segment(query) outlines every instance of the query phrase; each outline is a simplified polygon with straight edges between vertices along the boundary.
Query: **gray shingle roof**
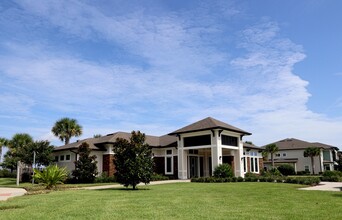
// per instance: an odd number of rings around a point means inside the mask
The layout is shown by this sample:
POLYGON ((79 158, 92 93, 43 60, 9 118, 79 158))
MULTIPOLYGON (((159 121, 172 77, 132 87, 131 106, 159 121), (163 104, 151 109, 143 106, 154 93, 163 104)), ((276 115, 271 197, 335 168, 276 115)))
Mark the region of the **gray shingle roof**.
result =
MULTIPOLYGON (((109 143, 113 143, 115 142, 117 138, 122 138, 128 140, 130 139, 131 135, 131 133, 123 132, 115 132, 117 133, 108 134, 108 135, 96 138, 91 138, 80 140, 76 142, 65 145, 58 147, 55 148, 54 151, 77 149, 83 142, 87 142, 89 145, 90 149, 95 150, 102 150, 103 148, 102 149, 103 144, 109 143)), ((177 138, 173 136, 165 135, 160 137, 148 135, 146 135, 145 138, 145 142, 152 147, 164 147, 177 145, 177 138)))
POLYGON ((168 134, 170 135, 174 135, 179 134, 192 132, 196 131, 200 131, 214 129, 218 128, 221 129, 232 131, 240 133, 247 135, 251 135, 251 133, 250 133, 238 128, 223 122, 210 117, 208 117, 204 119, 184 127, 175 131, 171 133, 168 134))
MULTIPOLYGON (((271 144, 276 144, 279 150, 299 149, 305 149, 309 147, 317 147, 325 149, 329 149, 334 148, 336 147, 332 146, 316 142, 313 143, 293 138, 287 138, 273 143, 271 144)), ((263 149, 267 146, 266 145, 262 147, 263 149)))

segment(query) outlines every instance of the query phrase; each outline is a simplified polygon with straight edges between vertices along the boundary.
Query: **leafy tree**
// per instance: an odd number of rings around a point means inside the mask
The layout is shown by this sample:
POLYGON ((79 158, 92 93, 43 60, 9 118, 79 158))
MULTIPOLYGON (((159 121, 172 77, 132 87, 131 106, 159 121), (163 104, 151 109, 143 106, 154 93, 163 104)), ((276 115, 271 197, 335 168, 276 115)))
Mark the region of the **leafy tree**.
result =
POLYGON ((78 149, 79 159, 73 163, 75 163, 75 169, 72 173, 72 174, 77 182, 84 183, 90 183, 94 182, 95 178, 98 173, 96 163, 97 165, 97 161, 95 161, 96 157, 96 155, 90 156, 91 151, 88 144, 84 141, 79 147, 78 149))
POLYGON ((92 138, 98 138, 103 136, 100 134, 96 134, 92 136, 94 137, 92 138))
POLYGON ((34 178, 39 182, 40 182, 47 186, 45 187, 48 189, 52 189, 54 186, 55 188, 57 184, 61 184, 65 181, 68 176, 68 174, 66 170, 66 168, 61 168, 56 165, 50 165, 41 171, 37 169, 34 169, 34 178))
POLYGON ((214 177, 221 178, 233 177, 234 176, 233 171, 230 165, 228 164, 221 164, 215 168, 214 173, 213 172, 214 177))
POLYGON ((52 152, 54 148, 50 143, 49 141, 36 141, 34 142, 29 144, 22 147, 17 150, 17 154, 20 159, 20 161, 28 165, 32 165, 33 163, 33 155, 35 151, 36 153, 35 162, 38 166, 42 165, 46 166, 50 164, 53 160, 52 152))
POLYGON ((295 170, 293 166, 289 164, 281 164, 277 169, 279 170, 281 174, 286 176, 290 175, 294 175, 295 174, 295 170))
POLYGON ((69 144, 71 137, 77 137, 81 135, 82 133, 82 126, 79 125, 76 119, 65 118, 59 119, 61 120, 56 121, 52 129, 52 133, 62 141, 66 142, 65 143, 65 144, 69 144))
POLYGON ((153 171, 153 166, 152 151, 148 144, 145 143, 145 134, 139 132, 132 131, 130 140, 118 138, 114 144, 114 162, 116 169, 116 173, 115 173, 118 182, 126 187, 130 185, 136 190, 136 185, 142 182, 146 184, 150 182, 153 171))
POLYGON ((277 151, 278 153, 278 146, 277 148, 276 144, 270 144, 265 147, 265 151, 267 154, 271 154, 272 168, 274 168, 274 155, 277 151))
POLYGON ((314 157, 316 157, 320 155, 320 153, 321 149, 317 147, 309 147, 305 149, 304 153, 304 157, 310 157, 311 159, 312 174, 316 173, 315 172, 314 157))
POLYGON ((20 159, 17 157, 13 155, 11 151, 7 151, 5 155, 4 154, 4 159, 2 163, 1 164, 2 167, 8 169, 13 173, 13 171, 17 169, 17 163, 20 159))
POLYGON ((2 164, 2 167, 6 168, 11 170, 12 173, 17 167, 17 162, 21 160, 21 156, 23 156, 23 149, 26 148, 33 143, 33 139, 32 138, 29 134, 23 133, 18 133, 13 136, 12 139, 6 141, 7 147, 9 148, 7 152, 4 157, 4 160, 2 164))

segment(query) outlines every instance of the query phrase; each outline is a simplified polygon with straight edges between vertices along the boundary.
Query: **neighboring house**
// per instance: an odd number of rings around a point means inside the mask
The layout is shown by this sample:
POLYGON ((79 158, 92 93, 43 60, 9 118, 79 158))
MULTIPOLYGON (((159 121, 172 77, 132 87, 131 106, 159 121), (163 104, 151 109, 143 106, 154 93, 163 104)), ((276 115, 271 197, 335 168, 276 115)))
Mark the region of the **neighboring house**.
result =
MULTIPOLYGON (((219 164, 226 163, 230 164, 234 170, 235 176, 243 176, 247 172, 259 173, 263 165, 262 153, 261 149, 251 144, 243 143, 243 136, 252 134, 245 131, 215 119, 209 117, 202 120, 160 137, 147 135, 145 142, 151 146, 155 165, 155 172, 161 174, 169 176, 172 178, 186 179, 197 176, 211 176, 214 170, 219 164)), ((113 162, 113 144, 117 138, 129 139, 131 134, 123 132, 117 132, 102 137, 85 139, 74 143, 55 148, 54 152, 55 160, 59 166, 67 167, 69 171, 74 170, 74 161, 78 158, 76 152, 79 145, 84 142, 88 143, 92 151, 91 155, 97 155, 98 169, 99 173, 107 172, 110 175, 114 175, 115 169, 113 162)))
MULTIPOLYGON (((289 164, 294 167, 296 172, 303 171, 308 172, 312 172, 311 157, 304 157, 304 152, 306 148, 311 147, 319 147, 321 150, 320 156, 314 157, 315 175, 326 170, 334 170, 334 164, 335 166, 338 159, 337 153, 338 148, 333 146, 316 142, 308 142, 300 140, 293 138, 286 138, 288 139, 281 140, 274 143, 278 148, 278 152, 274 153, 274 158, 275 166, 279 166, 281 164, 289 164)), ((271 155, 268 155, 268 159, 264 161, 264 167, 268 170, 271 166, 271 155)), ((262 147, 264 150, 265 146, 262 147)))

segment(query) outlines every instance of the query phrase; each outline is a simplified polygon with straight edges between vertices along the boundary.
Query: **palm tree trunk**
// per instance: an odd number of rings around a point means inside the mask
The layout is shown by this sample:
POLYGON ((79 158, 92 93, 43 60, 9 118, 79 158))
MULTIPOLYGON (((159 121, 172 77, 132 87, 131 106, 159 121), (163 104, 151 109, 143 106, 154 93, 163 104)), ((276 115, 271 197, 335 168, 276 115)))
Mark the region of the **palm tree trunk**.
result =
POLYGON ((272 164, 272 168, 274 168, 274 156, 272 152, 271 154, 271 158, 272 164))
POLYGON ((315 157, 311 156, 311 160, 312 170, 312 174, 315 174, 314 165, 314 158, 315 157))

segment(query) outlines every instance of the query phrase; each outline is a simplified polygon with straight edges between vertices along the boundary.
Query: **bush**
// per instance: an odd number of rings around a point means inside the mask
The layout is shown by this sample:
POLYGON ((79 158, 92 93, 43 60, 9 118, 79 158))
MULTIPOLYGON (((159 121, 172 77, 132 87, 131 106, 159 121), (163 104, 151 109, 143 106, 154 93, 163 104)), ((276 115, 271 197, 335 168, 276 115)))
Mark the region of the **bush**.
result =
POLYGON ((101 176, 95 178, 95 182, 98 183, 107 183, 116 182, 116 180, 115 176, 108 176, 107 172, 103 172, 101 175, 101 176))
POLYGON ((337 182, 342 182, 342 172, 340 171, 325 171, 322 176, 321 179, 322 181, 337 182))
POLYGON ((151 177, 151 181, 156 181, 169 180, 169 178, 170 177, 166 176, 160 174, 154 173, 151 177))
POLYGON ((308 171, 299 171, 295 174, 300 175, 310 175, 310 172, 308 171))
POLYGON ((1 169, 3 170, 0 170, 0 178, 16 178, 16 173, 11 173, 9 170, 5 169, 1 169))
POLYGON ((31 182, 32 180, 32 174, 27 172, 25 172, 21 174, 21 182, 31 182))
POLYGON ((234 176, 231 166, 227 164, 221 164, 215 168, 214 173, 214 177, 219 178, 233 177, 234 176))
POLYGON ((254 173, 248 172, 245 174, 245 178, 249 177, 253 178, 257 178, 260 176, 254 173))
POLYGON ((65 181, 68 176, 68 174, 66 170, 66 168, 61 168, 56 165, 51 165, 49 166, 42 170, 44 171, 39 171, 38 169, 34 169, 34 178, 45 185, 46 187, 46 189, 50 189, 54 187, 56 187, 57 184, 61 184, 65 181))
POLYGON ((293 166, 289 164, 283 164, 281 165, 277 168, 281 174, 286 176, 293 175, 295 174, 295 170, 293 166))

